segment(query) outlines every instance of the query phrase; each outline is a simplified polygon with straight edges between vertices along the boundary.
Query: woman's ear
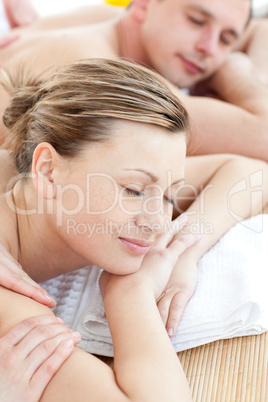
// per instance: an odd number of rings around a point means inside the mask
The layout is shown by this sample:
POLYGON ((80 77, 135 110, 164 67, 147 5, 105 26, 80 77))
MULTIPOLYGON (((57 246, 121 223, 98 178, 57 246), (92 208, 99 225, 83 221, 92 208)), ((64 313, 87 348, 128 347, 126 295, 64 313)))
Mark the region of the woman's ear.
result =
POLYGON ((57 159, 57 154, 54 148, 50 144, 46 143, 40 143, 36 148, 33 154, 32 167, 33 178, 33 182, 37 192, 42 198, 47 199, 51 199, 55 198, 56 194, 56 188, 53 177, 54 167, 55 169, 55 163, 57 159))
POLYGON ((137 20, 136 21, 140 22, 140 23, 144 21, 145 17, 146 17, 148 4, 150 0, 133 0, 132 5, 131 3, 132 13, 133 17, 137 20))

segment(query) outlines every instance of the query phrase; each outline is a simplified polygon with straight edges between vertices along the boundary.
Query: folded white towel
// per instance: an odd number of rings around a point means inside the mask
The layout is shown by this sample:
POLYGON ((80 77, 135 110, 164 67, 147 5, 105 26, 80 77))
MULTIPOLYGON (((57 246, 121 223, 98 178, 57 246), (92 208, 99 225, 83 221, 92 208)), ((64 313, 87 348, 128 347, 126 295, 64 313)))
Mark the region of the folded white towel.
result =
MULTIPOLYGON (((231 229, 203 256, 198 265, 199 277, 196 291, 186 308, 178 330, 172 341, 175 350, 179 351, 194 347, 217 340, 247 335, 258 334, 268 330, 268 294, 267 290, 268 276, 268 215, 259 215, 236 225, 231 229)), ((100 268, 92 266, 60 276, 42 284, 58 302, 55 313, 64 319, 65 323, 74 329, 80 331, 82 338, 80 346, 85 350, 94 353, 107 356, 113 356, 113 349, 111 336, 106 318, 98 284, 98 279, 101 272, 100 268)))

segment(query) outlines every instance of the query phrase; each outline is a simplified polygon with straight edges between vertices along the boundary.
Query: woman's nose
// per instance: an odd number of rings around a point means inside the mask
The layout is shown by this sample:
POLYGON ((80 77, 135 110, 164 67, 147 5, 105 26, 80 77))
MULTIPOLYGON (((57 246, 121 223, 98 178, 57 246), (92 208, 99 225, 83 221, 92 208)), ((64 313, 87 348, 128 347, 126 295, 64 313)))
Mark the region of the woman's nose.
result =
POLYGON ((156 213, 142 212, 136 216, 135 221, 136 225, 141 229, 147 233, 151 233, 157 235, 162 234, 164 231, 165 223, 165 219, 167 219, 167 215, 163 213, 158 212, 156 213))

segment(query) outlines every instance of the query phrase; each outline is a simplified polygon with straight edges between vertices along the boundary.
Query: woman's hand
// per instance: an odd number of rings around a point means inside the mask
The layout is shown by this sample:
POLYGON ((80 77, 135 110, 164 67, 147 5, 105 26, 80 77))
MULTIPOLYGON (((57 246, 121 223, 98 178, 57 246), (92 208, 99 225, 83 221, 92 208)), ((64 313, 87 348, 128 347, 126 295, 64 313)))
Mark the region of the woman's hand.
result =
POLYGON ((158 301, 158 308, 169 337, 174 336, 177 331, 180 322, 184 311, 187 304, 193 295, 195 291, 198 277, 197 264, 195 260, 188 257, 181 256, 178 261, 172 273, 165 289, 158 301))
POLYGON ((0 340, 0 402, 37 402, 40 398, 47 385, 59 368, 70 355, 75 344, 81 340, 79 333, 72 332, 64 325, 62 321, 51 315, 45 315, 28 319, 17 325, 4 336, 0 340))
POLYGON ((173 269, 178 259, 184 252, 187 249, 193 245, 199 240, 200 236, 190 234, 184 235, 180 235, 180 231, 186 219, 184 214, 173 221, 165 234, 160 237, 153 245, 149 251, 145 256, 139 270, 133 274, 123 276, 113 275, 106 272, 103 272, 100 279, 100 287, 104 298, 108 286, 117 286, 127 280, 133 281, 147 285, 152 291, 156 300, 160 297, 168 282, 173 269))
POLYGON ((157 300, 161 297, 166 286, 170 281, 171 275, 173 275, 173 269, 181 255, 189 248, 195 244, 200 239, 200 235, 186 234, 181 235, 180 231, 185 223, 186 216, 182 215, 173 221, 169 231, 165 234, 156 242, 154 244, 143 260, 141 267, 138 273, 142 275, 146 274, 147 280, 149 280, 154 291, 155 297, 157 300))
POLYGON ((54 307, 56 303, 51 296, 47 293, 45 289, 40 286, 36 283, 25 273, 20 265, 12 256, 6 249, 4 245, 0 241, 0 285, 4 287, 13 291, 29 297, 40 303, 48 306, 49 307, 54 307))

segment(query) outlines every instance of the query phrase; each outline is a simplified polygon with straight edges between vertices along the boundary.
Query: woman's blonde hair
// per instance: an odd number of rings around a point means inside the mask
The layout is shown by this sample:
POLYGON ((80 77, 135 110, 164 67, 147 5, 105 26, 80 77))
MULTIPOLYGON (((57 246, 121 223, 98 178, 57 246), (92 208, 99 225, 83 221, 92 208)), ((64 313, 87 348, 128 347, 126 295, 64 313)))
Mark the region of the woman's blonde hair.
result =
POLYGON ((81 150, 84 143, 90 141, 105 141, 111 137, 111 124, 114 119, 121 119, 152 124, 164 127, 171 132, 186 132, 189 124, 188 114, 176 96, 172 93, 159 75, 147 69, 128 62, 102 59, 91 59, 80 61, 61 68, 50 77, 43 80, 16 76, 15 78, 7 74, 3 84, 12 97, 10 102, 3 115, 3 123, 9 130, 5 147, 11 150, 16 167, 20 173, 28 173, 31 169, 33 151, 40 142, 49 142, 62 157, 75 157, 81 150))

